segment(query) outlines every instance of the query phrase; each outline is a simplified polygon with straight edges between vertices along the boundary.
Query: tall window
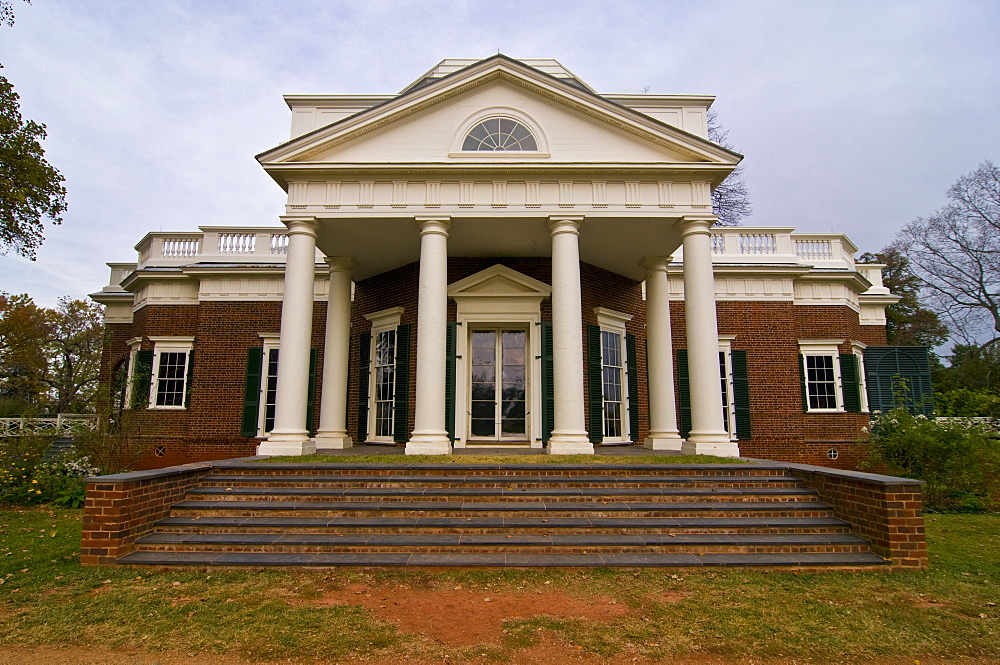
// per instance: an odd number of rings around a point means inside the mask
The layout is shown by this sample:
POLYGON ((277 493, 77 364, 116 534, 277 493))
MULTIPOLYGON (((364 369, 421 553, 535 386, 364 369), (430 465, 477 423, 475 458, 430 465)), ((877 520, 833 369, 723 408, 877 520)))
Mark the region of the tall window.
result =
POLYGON ((262 362, 261 383, 261 397, 260 402, 262 407, 261 411, 262 421, 260 425, 261 436, 270 432, 274 429, 277 389, 278 357, 279 348, 269 347, 265 345, 262 362))
POLYGON ((181 409, 186 407, 191 352, 193 345, 193 338, 167 338, 149 337, 154 344, 150 397, 149 408, 160 409, 181 409))
POLYGON ((538 151, 537 142, 529 130, 522 124, 512 119, 504 117, 491 117, 477 124, 467 135, 462 146, 462 151, 538 151))
POLYGON ((380 439, 391 439, 394 433, 395 366, 396 360, 396 330, 392 329, 379 332, 374 335, 373 389, 374 393, 373 428, 373 436, 380 439))
POLYGON ((623 352, 623 337, 620 333, 601 330, 602 352, 602 380, 604 407, 604 438, 609 439, 621 439, 624 435, 623 419, 624 413, 623 403, 624 399, 623 382, 624 367, 623 352))

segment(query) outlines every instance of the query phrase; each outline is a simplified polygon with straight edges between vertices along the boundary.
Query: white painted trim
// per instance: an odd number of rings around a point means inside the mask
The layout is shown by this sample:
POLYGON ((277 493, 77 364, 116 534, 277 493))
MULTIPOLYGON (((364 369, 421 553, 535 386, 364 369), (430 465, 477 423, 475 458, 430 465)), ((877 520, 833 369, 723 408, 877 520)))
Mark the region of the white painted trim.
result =
POLYGON ((375 312, 363 316, 372 323, 372 335, 379 331, 399 326, 404 309, 403 307, 395 307, 375 312))
POLYGON ((188 389, 187 385, 191 370, 190 363, 190 353, 194 345, 195 336, 148 336, 149 340, 154 343, 150 382, 150 390, 148 406, 149 410, 185 410, 188 396, 188 389), (184 375, 182 379, 182 388, 181 405, 177 406, 157 405, 158 383, 158 372, 162 353, 188 353, 185 363, 184 375))
POLYGON ((811 414, 826 413, 845 413, 843 393, 843 382, 840 364, 840 356, 839 345, 843 343, 844 339, 798 339, 803 375, 806 387, 806 412, 811 414), (806 357, 820 357, 827 356, 832 357, 832 365, 834 372, 835 401, 836 408, 811 408, 809 398, 809 391, 808 368, 806 364, 806 357))

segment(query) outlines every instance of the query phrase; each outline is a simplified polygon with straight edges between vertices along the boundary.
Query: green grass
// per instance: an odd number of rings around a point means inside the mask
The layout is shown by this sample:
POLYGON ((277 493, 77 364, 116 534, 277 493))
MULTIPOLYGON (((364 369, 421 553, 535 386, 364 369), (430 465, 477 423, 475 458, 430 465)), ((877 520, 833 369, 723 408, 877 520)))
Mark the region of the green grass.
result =
POLYGON ((463 464, 651 464, 747 464, 748 460, 701 455, 658 456, 652 455, 633 456, 616 455, 539 455, 535 456, 515 455, 412 455, 406 456, 397 454, 346 456, 315 454, 299 456, 277 456, 258 461, 265 463, 383 463, 408 464, 412 463, 463 464))
POLYGON ((204 571, 154 573, 146 570, 80 567, 76 561, 81 519, 80 511, 37 509, 0 510, 0 643, 8 645, 64 645, 228 653, 252 659, 296 658, 329 662, 358 660, 352 653, 406 661, 422 659, 432 662, 504 662, 522 648, 538 643, 540 627, 585 651, 624 661, 710 653, 738 657, 753 654, 759 658, 790 656, 818 663, 856 663, 882 656, 1000 658, 1000 607, 1000 574, 1000 515, 933 515, 926 518, 932 565, 929 571, 898 573, 804 573, 727 570, 479 570, 432 573, 400 570, 204 571), (312 598, 354 583, 397 585, 415 589, 447 589, 457 586, 486 593, 556 589, 581 597, 608 596, 630 607, 629 614, 606 623, 542 616, 508 621, 501 641, 491 646, 467 649, 448 647, 400 631, 359 606, 289 605, 288 600, 312 598))

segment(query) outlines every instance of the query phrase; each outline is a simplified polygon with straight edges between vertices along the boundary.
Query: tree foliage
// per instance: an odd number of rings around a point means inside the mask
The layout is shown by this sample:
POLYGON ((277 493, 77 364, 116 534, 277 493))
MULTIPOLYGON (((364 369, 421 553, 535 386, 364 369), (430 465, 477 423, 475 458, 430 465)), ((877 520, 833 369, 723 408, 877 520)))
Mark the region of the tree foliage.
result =
POLYGON ((11 295, 0 292, 0 400, 7 411, 16 410, 20 414, 26 410, 60 412, 85 412, 94 410, 94 393, 97 386, 103 337, 102 309, 99 305, 63 297, 54 309, 38 308, 27 295, 11 295))
POLYGON ((989 338, 983 346, 991 345, 1000 340, 1000 169, 990 161, 984 161, 976 170, 961 177, 947 192, 948 204, 927 218, 919 218, 900 230, 897 246, 906 255, 930 305, 950 323, 953 330, 968 345, 974 345, 985 336, 989 338))
POLYGON ((53 224, 59 224, 66 209, 64 178, 45 158, 40 141, 46 137, 45 125, 22 119, 19 108, 19 97, 8 80, 0 75, 0 252, 5 253, 10 250, 33 260, 44 238, 44 218, 50 219, 53 224))
MULTIPOLYGON (((743 218, 751 214, 752 210, 745 178, 744 166, 740 164, 712 193, 713 213, 718 216, 717 226, 737 226, 741 224, 743 218)), ((717 116, 711 109, 708 113, 708 139, 730 150, 737 150, 729 142, 728 131, 719 124, 717 116)))
POLYGON ((935 347, 947 341, 950 331, 941 321, 937 313, 924 306, 920 301, 921 289, 921 281, 911 269, 909 259, 896 245, 889 245, 877 253, 866 252, 859 257, 858 263, 867 263, 883 264, 882 277, 883 284, 894 294, 901 298, 899 302, 886 307, 886 327, 887 341, 890 345, 903 346, 913 345, 935 347))

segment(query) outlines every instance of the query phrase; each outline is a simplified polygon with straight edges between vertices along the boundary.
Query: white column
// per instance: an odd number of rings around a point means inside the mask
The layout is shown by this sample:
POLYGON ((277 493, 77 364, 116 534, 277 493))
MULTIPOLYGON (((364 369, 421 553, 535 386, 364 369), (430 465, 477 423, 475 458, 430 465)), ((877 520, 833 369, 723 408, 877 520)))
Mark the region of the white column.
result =
POLYGON ((327 262, 330 269, 330 280, 329 285, 319 429, 314 440, 317 450, 350 448, 353 444, 346 430, 347 388, 349 365, 351 302, 351 270, 355 262, 349 257, 328 257, 327 262))
POLYGON ((259 445, 257 453, 263 455, 301 455, 315 453, 315 446, 310 439, 306 419, 315 273, 315 250, 318 226, 315 218, 282 218, 288 228, 288 246, 284 280, 283 300, 280 331, 279 357, 274 427, 268 439, 259 445))
POLYGON ((421 240, 418 290, 415 421, 414 428, 405 450, 407 455, 422 454, 451 454, 451 442, 447 434, 445 418, 446 345, 447 335, 447 241, 450 219, 446 216, 417 216, 421 240))
POLYGON ((667 271, 667 261, 665 257, 647 257, 644 261, 646 292, 646 332, 648 395, 650 426, 649 434, 644 443, 644 447, 656 450, 681 451, 682 443, 677 427, 669 302, 669 289, 667 271))
POLYGON ((710 229, 715 218, 711 216, 698 217, 684 217, 679 223, 683 241, 686 334, 688 349, 688 370, 690 385, 691 415, 691 431, 681 450, 687 454, 710 454, 722 456, 739 456, 738 445, 731 440, 723 425, 715 283, 712 261, 710 229))
POLYGON ((548 224, 552 239, 552 310, 554 389, 554 427, 548 443, 548 453, 553 454, 592 454, 595 450, 587 435, 584 406, 582 301, 581 297, 579 243, 579 230, 583 216, 550 216, 548 224))

